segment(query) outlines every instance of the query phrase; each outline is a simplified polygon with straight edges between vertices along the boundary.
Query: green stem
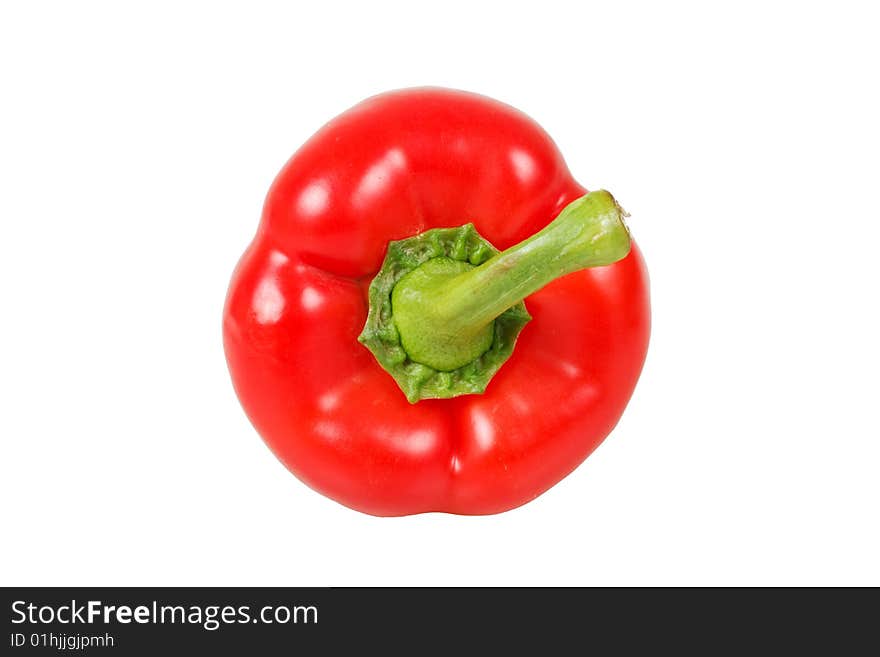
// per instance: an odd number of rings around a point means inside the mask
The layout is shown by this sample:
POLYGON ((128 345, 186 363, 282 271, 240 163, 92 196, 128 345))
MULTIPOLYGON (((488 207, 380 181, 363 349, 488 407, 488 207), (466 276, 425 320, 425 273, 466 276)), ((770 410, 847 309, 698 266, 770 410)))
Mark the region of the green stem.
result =
POLYGON ((554 221, 533 236, 495 256, 477 267, 444 258, 430 260, 401 279, 392 292, 394 320, 400 334, 401 344, 412 360, 442 371, 451 371, 473 360, 492 344, 492 324, 499 315, 557 278, 581 269, 611 264, 626 256, 630 249, 630 237, 623 220, 624 213, 610 193, 600 190, 577 199, 564 208, 554 221))
POLYGON ((491 322, 504 311, 559 277, 584 268, 610 264, 626 256, 630 249, 630 240, 622 219, 622 212, 609 192, 601 190, 580 198, 568 205, 553 222, 533 236, 501 253, 479 267, 455 277, 431 290, 429 301, 437 310, 432 314, 443 322, 446 330, 455 333, 468 333, 491 322))

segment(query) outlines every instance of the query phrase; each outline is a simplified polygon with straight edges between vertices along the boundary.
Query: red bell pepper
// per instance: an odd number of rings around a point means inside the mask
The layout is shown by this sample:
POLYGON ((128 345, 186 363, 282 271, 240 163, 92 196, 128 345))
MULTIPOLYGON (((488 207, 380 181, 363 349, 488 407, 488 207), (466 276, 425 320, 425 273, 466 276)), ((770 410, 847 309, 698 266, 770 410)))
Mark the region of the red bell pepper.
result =
POLYGON ((608 192, 588 193, 573 179, 553 142, 531 119, 504 104, 476 95, 439 88, 392 92, 366 100, 327 124, 291 158, 270 188, 257 234, 233 275, 224 312, 224 344, 235 389, 252 423, 281 461, 307 485, 351 508, 377 515, 402 515, 435 510, 470 515, 502 512, 532 500, 576 468, 614 427, 628 402, 642 368, 649 337, 648 279, 643 259, 623 223, 623 212, 608 192))

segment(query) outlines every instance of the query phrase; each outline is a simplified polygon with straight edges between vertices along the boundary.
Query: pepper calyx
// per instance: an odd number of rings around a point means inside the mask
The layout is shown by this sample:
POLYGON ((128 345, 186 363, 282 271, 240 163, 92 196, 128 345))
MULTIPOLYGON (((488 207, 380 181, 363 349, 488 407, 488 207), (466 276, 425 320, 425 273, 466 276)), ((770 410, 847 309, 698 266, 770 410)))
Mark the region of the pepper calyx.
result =
POLYGON ((395 380, 411 404, 426 399, 441 399, 484 392, 492 378, 512 353, 519 333, 531 318, 522 300, 502 313, 488 326, 488 339, 484 338, 485 349, 463 364, 449 368, 435 361, 429 364, 416 360, 405 348, 394 317, 391 297, 401 279, 421 268, 455 267, 471 269, 482 264, 500 252, 478 233, 472 223, 460 227, 432 229, 413 237, 390 242, 382 266, 370 284, 368 294, 369 308, 366 323, 358 340, 371 351, 378 362, 395 380))

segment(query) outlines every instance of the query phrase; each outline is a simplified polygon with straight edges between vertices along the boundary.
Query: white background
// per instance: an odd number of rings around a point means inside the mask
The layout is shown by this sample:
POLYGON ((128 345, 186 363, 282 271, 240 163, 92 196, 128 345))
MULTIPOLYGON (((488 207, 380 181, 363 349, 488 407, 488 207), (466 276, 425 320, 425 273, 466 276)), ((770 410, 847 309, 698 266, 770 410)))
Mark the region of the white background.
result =
POLYGON ((878 267, 878 26, 866 3, 554 3, 478 3, 441 3, 213 3, 4 3, 0 15, 0 418, 0 583, 7 585, 538 585, 880 585, 880 483, 878 267), (275 460, 250 426, 232 391, 221 346, 221 309, 231 271, 253 233, 268 185, 287 157, 324 122, 363 98, 389 89, 428 83, 488 94, 522 109, 549 130, 583 185, 611 188, 627 209, 651 273, 654 327, 647 365, 631 403, 614 433, 576 472, 530 505, 493 517, 422 516, 382 520, 348 510, 304 487, 275 460))

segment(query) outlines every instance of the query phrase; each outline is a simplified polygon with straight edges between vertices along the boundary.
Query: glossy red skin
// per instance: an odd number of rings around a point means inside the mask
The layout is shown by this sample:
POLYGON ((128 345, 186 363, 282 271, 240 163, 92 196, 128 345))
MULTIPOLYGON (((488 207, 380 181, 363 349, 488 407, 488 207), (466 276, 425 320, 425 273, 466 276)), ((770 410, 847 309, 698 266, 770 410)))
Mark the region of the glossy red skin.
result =
POLYGON ((649 338, 649 302, 647 270, 637 247, 618 264, 565 275, 525 300, 533 320, 525 326, 512 356, 482 394, 409 404, 391 377, 357 340, 367 315, 366 288, 382 262, 389 241, 409 237, 431 228, 474 223, 479 233, 503 250, 547 225, 565 205, 586 192, 573 179, 553 142, 534 121, 508 106, 481 96, 443 89, 411 89, 373 96, 322 127, 286 164, 268 193, 259 230, 232 277, 224 315, 224 344, 235 389, 252 423, 279 459, 307 485, 348 507, 384 517, 439 510, 466 515, 503 512, 534 499, 577 467, 614 427, 631 395, 644 362, 649 338))

